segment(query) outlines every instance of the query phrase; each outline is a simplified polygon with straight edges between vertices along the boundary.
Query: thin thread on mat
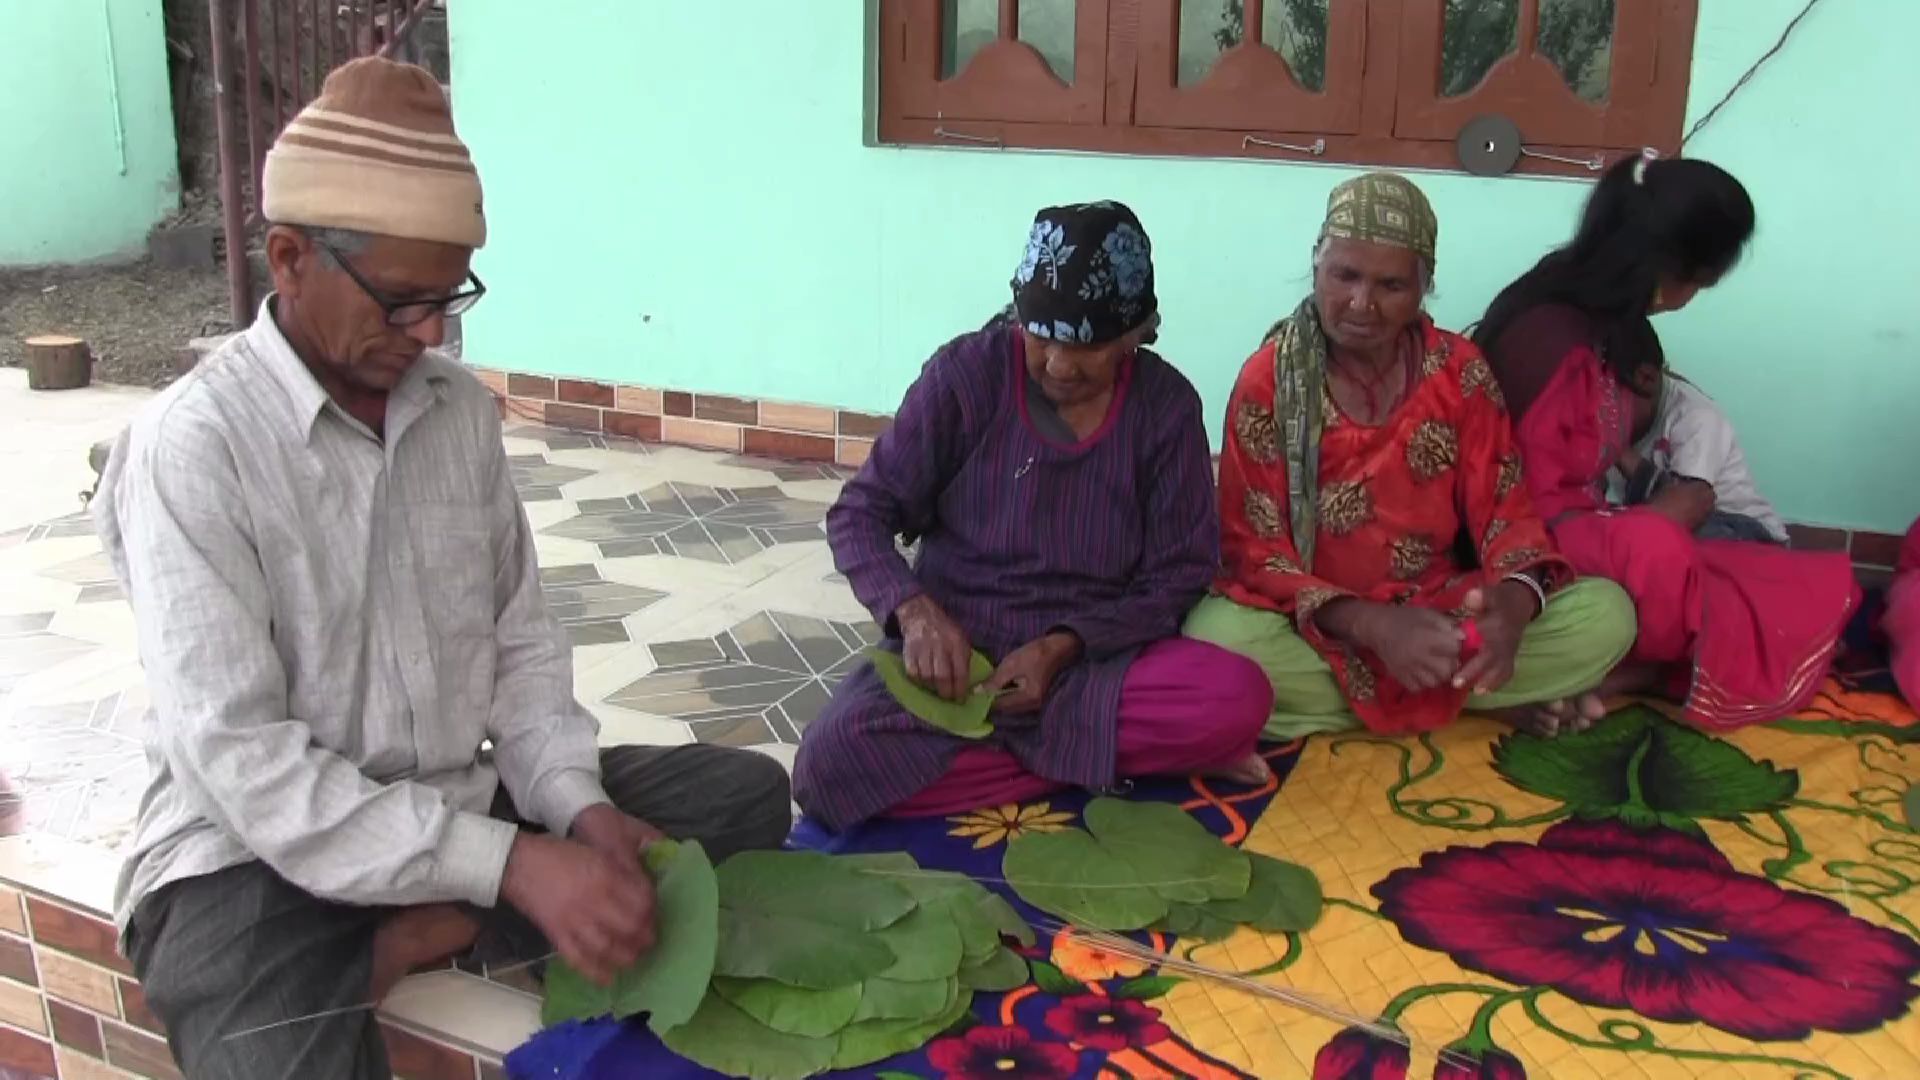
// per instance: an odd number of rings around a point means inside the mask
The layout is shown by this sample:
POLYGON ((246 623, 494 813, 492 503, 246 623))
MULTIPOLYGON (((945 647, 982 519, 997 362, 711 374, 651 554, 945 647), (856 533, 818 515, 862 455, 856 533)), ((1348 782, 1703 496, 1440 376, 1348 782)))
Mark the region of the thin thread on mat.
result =
MULTIPOLYGON (((425 995, 424 989, 405 994, 390 994, 384 1001, 337 1007, 253 1027, 230 1033, 222 1037, 223 1042, 236 1040, 298 1024, 317 1021, 372 1010, 377 1010, 388 1005, 425 995)), ((543 956, 496 969, 489 967, 486 975, 489 979, 531 967, 555 958, 558 952, 552 952, 543 956)))
MULTIPOLYGON (((1259 981, 1144 945, 1113 931, 1092 929, 1045 917, 1037 925, 1056 935, 1063 930, 1073 930, 1077 941, 1092 949, 1220 983, 1249 994, 1278 1002, 1363 1031, 1369 1035, 1414 1050, 1416 1041, 1405 1030, 1328 1003, 1302 992, 1259 981)), ((1467 1068, 1474 1067, 1478 1063, 1469 1055, 1443 1047, 1435 1053, 1439 1061, 1467 1068)))
POLYGON ((1122 883, 1086 883, 1067 881, 1037 881, 1026 879, 1009 879, 987 875, 977 875, 935 870, 906 871, 864 867, 856 869, 858 873, 872 876, 917 879, 934 879, 962 877, 981 884, 1003 884, 1015 888, 1053 888, 1094 891, 1100 890, 1156 888, 1166 886, 1196 884, 1209 884, 1227 879, 1223 875, 1156 881, 1141 881, 1122 883))

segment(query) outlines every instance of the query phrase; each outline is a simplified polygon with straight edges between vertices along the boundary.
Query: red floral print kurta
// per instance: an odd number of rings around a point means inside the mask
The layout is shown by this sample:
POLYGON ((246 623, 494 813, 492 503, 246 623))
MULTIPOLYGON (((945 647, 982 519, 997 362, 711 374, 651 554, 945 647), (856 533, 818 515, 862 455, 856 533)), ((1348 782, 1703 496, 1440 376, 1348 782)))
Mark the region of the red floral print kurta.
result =
POLYGON ((1436 729, 1458 715, 1470 691, 1447 686, 1415 694, 1392 681, 1375 657, 1326 636, 1312 618, 1323 604, 1343 596, 1457 612, 1471 588, 1530 570, 1552 590, 1573 576, 1531 507, 1509 419, 1492 371, 1474 344, 1423 319, 1423 363, 1401 403, 1379 427, 1357 424, 1324 394, 1315 553, 1312 567, 1303 567, 1290 530, 1287 475, 1275 410, 1275 344, 1265 345, 1244 364, 1229 403, 1219 482, 1224 568, 1215 589, 1236 602, 1292 616, 1300 633, 1329 663, 1355 713, 1368 728, 1389 734, 1436 729), (1479 556, 1480 569, 1463 568, 1455 559, 1456 539, 1464 529, 1479 556))

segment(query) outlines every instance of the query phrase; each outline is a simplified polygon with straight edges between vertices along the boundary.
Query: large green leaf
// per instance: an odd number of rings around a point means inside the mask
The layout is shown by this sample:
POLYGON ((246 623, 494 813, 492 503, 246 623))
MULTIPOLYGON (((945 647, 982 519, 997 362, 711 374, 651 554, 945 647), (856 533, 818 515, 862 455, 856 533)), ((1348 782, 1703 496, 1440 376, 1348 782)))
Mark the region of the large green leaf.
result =
MULTIPOLYGON (((908 712, 934 726, 954 735, 970 739, 980 739, 991 733, 994 728, 988 718, 996 695, 976 690, 962 702, 950 701, 916 683, 908 673, 902 655, 875 646, 866 652, 890 694, 908 712)), ((972 655, 969 686, 975 687, 993 675, 994 664, 977 651, 972 655)))
POLYGON ((1206 905, 1204 911, 1207 915, 1236 924, 1245 924, 1265 932, 1306 931, 1318 921, 1323 907, 1322 889, 1317 877, 1306 868, 1259 854, 1248 853, 1252 872, 1251 883, 1245 895, 1236 899, 1216 900, 1206 905))
POLYGON ((869 1020, 850 1025, 840 1033, 837 1048, 830 1062, 832 1068, 841 1070, 857 1068, 920 1048, 965 1016, 971 1008, 972 992, 963 989, 947 1009, 932 1017, 915 1020, 869 1020))
POLYGON ((878 937, 896 956, 895 963, 878 974, 898 981, 923 981, 951 977, 961 968, 963 956, 961 933, 954 920, 951 901, 931 901, 923 903, 911 914, 879 932, 878 937))
POLYGON ((1740 748, 1676 723, 1649 708, 1635 707, 1615 712, 1586 732, 1546 739, 1520 731, 1504 737, 1495 748, 1495 768, 1514 785, 1562 804, 1585 817, 1631 816, 1638 819, 1666 821, 1701 818, 1732 819, 1781 807, 1798 792, 1798 775, 1749 758, 1740 748))
POLYGON ((715 973, 740 978, 771 978, 797 986, 825 989, 858 983, 893 966, 897 957, 876 932, 907 916, 917 907, 910 893, 830 856, 807 852, 753 851, 734 855, 719 867, 720 918, 715 973))
POLYGON ((769 979, 738 979, 717 976, 712 983, 713 991, 757 1022, 782 1033, 813 1038, 830 1038, 853 1021, 862 1001, 862 984, 853 984, 824 990, 792 986, 769 979))
POLYGON ((1141 886, 1135 869, 1085 831, 1066 830, 1052 833, 1028 833, 1012 839, 1003 856, 1003 875, 1020 896, 1034 906, 1085 928, 1120 931, 1143 928, 1167 916, 1168 902, 1160 892, 1141 886))
POLYGON ((957 978, 924 981, 906 982, 874 977, 862 984, 862 1000, 852 1022, 882 1019, 920 1020, 940 1014, 949 1008, 962 989, 957 978))
POLYGON ((996 950, 988 960, 962 969, 959 975, 959 983, 968 989, 985 992, 1002 992, 1014 989, 1025 984, 1029 978, 1029 971, 1025 960, 1011 950, 1002 947, 996 950))
POLYGON ((1250 884, 1250 868, 1245 854, 1226 844, 1179 807, 1170 803, 1129 801, 1105 797, 1092 800, 1082 814, 1089 830, 1098 842, 1132 868, 1136 881, 1155 890, 1171 901, 1197 903, 1244 896, 1250 884))
POLYGON ((999 936, 1013 939, 1025 946, 1033 946, 1037 940, 1034 929, 1005 898, 998 894, 982 888, 978 908, 987 918, 999 936))
POLYGON ((648 1012, 650 1026, 658 1033, 688 1021, 698 1008, 714 969, 718 934, 719 907, 717 874, 698 841, 654 843, 647 853, 648 868, 655 880, 657 945, 607 987, 596 986, 561 959, 550 964, 541 1019, 549 1025, 565 1020, 611 1015, 619 1019, 648 1012))
POLYGON ((1205 941, 1220 941, 1232 936, 1239 924, 1215 914, 1213 904, 1201 905, 1170 903, 1168 916, 1152 927, 1180 937, 1205 941))
POLYGON ((690 1022, 660 1034, 664 1044, 676 1053, 714 1071, 755 1080, 797 1080, 823 1072, 832 1066, 839 1039, 835 1038, 806 1038, 773 1030, 744 1013, 716 993, 709 992, 690 1022))

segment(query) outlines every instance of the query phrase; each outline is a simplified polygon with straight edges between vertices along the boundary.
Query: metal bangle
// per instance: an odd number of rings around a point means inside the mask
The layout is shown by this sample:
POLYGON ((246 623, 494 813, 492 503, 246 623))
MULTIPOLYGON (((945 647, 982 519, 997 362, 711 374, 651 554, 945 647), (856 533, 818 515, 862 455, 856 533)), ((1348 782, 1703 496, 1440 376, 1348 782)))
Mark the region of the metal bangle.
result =
POLYGON ((1536 616, 1543 614, 1547 603, 1547 597, 1544 587, 1531 577, 1520 573, 1506 575, 1502 580, 1520 583, 1530 589, 1536 598, 1538 605, 1536 616))

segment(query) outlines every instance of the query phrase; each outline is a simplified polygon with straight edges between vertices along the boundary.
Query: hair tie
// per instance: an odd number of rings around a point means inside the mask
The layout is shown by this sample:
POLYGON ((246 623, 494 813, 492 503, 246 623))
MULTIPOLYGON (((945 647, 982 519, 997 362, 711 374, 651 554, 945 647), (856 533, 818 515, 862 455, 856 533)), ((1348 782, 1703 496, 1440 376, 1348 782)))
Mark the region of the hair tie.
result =
POLYGON ((1635 186, 1644 186, 1645 177, 1649 163, 1659 158, 1659 153, 1654 147, 1643 147, 1635 164, 1632 171, 1632 180, 1635 186))

